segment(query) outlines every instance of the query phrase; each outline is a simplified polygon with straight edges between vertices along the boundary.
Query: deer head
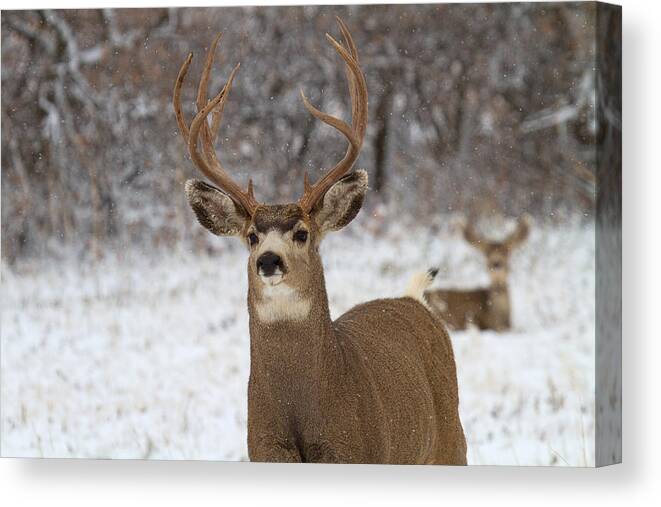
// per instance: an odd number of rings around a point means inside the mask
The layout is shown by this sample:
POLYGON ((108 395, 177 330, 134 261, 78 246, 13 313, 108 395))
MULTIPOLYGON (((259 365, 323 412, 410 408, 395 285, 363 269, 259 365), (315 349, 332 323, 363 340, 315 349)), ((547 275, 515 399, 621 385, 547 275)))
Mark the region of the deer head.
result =
POLYGON ((481 235, 470 222, 464 227, 463 231, 464 237, 468 243, 479 250, 485 255, 488 269, 491 280, 492 287, 506 287, 509 270, 509 259, 512 251, 518 246, 525 241, 529 232, 529 220, 525 217, 521 217, 518 221, 515 230, 503 240, 499 241, 488 240, 481 235))
POLYGON ((296 202, 285 204, 264 204, 255 199, 251 179, 245 191, 230 178, 218 159, 213 145, 220 126, 224 106, 239 64, 232 71, 226 84, 214 98, 207 102, 208 80, 220 35, 212 42, 199 84, 196 103, 198 112, 188 127, 182 112, 180 95, 182 86, 192 59, 191 53, 182 66, 175 84, 173 101, 176 118, 193 162, 215 186, 198 180, 188 180, 185 186, 186 196, 200 224, 214 234, 221 236, 237 236, 249 251, 248 269, 250 294, 259 316, 264 321, 306 318, 310 307, 311 295, 323 285, 323 272, 318 246, 326 233, 341 229, 353 220, 361 208, 368 184, 366 172, 361 170, 349 173, 360 152, 367 124, 367 91, 365 79, 359 64, 356 46, 345 24, 338 18, 339 27, 344 39, 344 46, 327 34, 327 39, 345 62, 352 107, 351 124, 320 111, 311 105, 301 90, 304 107, 315 117, 343 134, 349 142, 345 156, 315 184, 311 186, 305 173, 303 196, 296 202))

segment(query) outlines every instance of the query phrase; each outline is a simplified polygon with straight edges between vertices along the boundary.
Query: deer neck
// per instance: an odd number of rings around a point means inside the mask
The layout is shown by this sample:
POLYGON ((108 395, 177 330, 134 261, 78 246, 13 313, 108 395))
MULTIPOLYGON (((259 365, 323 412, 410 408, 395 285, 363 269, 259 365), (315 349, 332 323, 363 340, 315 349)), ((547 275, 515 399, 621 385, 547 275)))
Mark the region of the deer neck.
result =
POLYGON ((491 286, 489 290, 490 307, 495 313, 509 312, 509 306, 510 302, 508 285, 507 282, 492 282, 491 286))
MULTIPOLYGON (((323 392, 324 379, 328 379, 340 350, 332 345, 335 338, 332 328, 323 273, 320 269, 309 289, 295 295, 306 302, 307 314, 303 317, 301 308, 295 308, 290 316, 278 315, 276 319, 264 318, 264 312, 259 310, 261 304, 259 291, 250 282, 248 298, 250 325, 251 353, 251 379, 263 379, 269 390, 280 399, 288 400, 288 406, 294 408, 302 403, 316 402, 323 392)), ((287 301, 287 305, 296 305, 291 301, 287 301)))
POLYGON ((507 281, 493 281, 490 287, 490 291, 494 296, 503 295, 508 295, 508 285, 507 281))

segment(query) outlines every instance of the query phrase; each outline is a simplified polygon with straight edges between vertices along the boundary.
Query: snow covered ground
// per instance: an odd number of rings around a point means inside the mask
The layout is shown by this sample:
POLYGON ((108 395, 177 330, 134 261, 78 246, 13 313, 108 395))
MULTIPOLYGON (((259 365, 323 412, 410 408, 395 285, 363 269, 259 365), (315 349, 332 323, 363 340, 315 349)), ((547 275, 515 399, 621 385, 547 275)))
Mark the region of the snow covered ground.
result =
MULTIPOLYGON (((19 271, 2 266, 1 444, 3 456, 246 460, 246 391, 249 368, 249 342, 246 302, 246 253, 236 245, 213 257, 181 253, 153 260, 132 256, 133 260, 108 260, 96 265, 23 266, 19 271)), ((513 331, 502 334, 472 330, 452 334, 458 368, 462 420, 468 439, 470 464, 563 465, 592 465, 594 452, 594 227, 565 226, 561 229, 534 228, 530 239, 512 258, 513 331)), ((475 285, 487 282, 483 259, 455 234, 443 233, 432 237, 428 231, 396 228, 377 238, 353 227, 328 238, 323 248, 331 310, 336 317, 356 303, 377 297, 401 295, 411 274, 434 263, 442 268, 436 285, 475 285)))

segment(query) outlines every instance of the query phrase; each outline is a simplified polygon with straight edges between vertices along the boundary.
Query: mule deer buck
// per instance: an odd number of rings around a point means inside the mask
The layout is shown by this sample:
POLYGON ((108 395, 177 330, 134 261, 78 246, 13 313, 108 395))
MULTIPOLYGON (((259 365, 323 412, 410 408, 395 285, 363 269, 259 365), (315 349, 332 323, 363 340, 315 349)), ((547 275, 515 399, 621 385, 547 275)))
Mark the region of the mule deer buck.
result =
POLYGON ((480 235, 470 223, 464 227, 463 234, 466 241, 484 254, 491 282, 489 287, 471 290, 455 290, 441 289, 427 290, 424 295, 430 307, 451 329, 462 330, 471 322, 480 329, 485 330, 505 331, 511 328, 511 311, 508 285, 509 261, 512 251, 527 238, 529 230, 529 222, 526 216, 518 220, 516 229, 503 241, 490 241, 480 235))
POLYGON ((248 304, 250 339, 250 375, 248 387, 248 451, 252 461, 305 462, 466 464, 466 445, 458 411, 458 391, 455 362, 451 343, 442 323, 422 304, 423 292, 430 280, 425 276, 415 277, 406 297, 371 301, 354 307, 335 321, 331 321, 319 245, 325 235, 348 225, 360 210, 369 184, 365 170, 348 173, 359 155, 367 125, 367 87, 354 42, 345 24, 337 19, 345 44, 325 35, 345 63, 352 106, 352 124, 315 109, 301 92, 303 104, 313 116, 339 131, 349 141, 345 156, 314 185, 305 176, 303 197, 290 204, 266 204, 256 201, 251 181, 245 191, 231 179, 218 160, 214 146, 222 114, 238 65, 219 94, 207 102, 207 87, 218 36, 209 49, 197 93, 197 113, 188 127, 182 111, 180 91, 193 55, 188 56, 176 79, 173 100, 176 117, 193 162, 217 187, 195 180, 186 181, 186 196, 200 224, 216 235, 238 236, 248 248, 248 304))

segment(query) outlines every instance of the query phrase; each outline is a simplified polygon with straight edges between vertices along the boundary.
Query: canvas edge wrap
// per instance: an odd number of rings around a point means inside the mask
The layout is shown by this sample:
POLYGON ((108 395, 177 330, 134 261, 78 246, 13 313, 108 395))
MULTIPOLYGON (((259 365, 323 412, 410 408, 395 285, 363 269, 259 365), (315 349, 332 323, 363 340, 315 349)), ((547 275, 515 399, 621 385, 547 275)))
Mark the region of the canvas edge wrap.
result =
POLYGON ((596 2, 595 44, 597 137, 595 146, 596 152, 596 214, 595 235, 596 288, 595 301, 596 308, 595 381, 595 463, 598 467, 622 462, 622 130, 621 126, 622 80, 622 10, 620 6, 596 2))

